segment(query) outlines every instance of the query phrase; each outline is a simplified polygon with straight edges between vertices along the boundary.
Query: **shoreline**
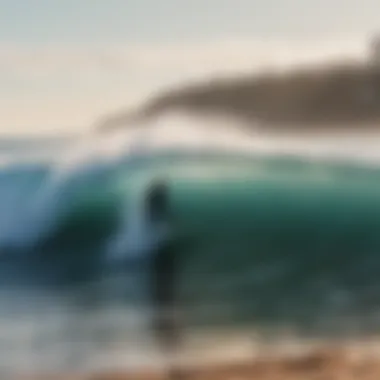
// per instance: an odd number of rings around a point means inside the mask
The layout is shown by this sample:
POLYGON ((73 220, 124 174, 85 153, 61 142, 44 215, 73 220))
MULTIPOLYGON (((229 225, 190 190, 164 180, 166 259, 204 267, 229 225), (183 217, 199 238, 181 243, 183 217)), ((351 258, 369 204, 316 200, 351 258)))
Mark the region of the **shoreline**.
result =
MULTIPOLYGON (((279 358, 263 357, 255 359, 199 366, 184 367, 184 373, 186 378, 194 380, 230 380, 237 379, 242 380, 246 379, 265 380, 304 380, 308 379, 351 380, 355 379, 366 380, 376 380, 380 378, 380 356, 374 357, 356 357, 348 352, 344 348, 338 349, 329 348, 317 350, 313 352, 296 357, 279 358)), ((167 379, 165 371, 144 369, 140 371, 109 371, 81 374, 41 374, 33 376, 16 376, 11 378, 17 380, 125 380, 162 380, 167 379)))
MULTIPOLYGON (((178 365, 189 380, 247 380, 251 379, 260 380, 318 380, 352 380, 356 379, 365 380, 378 380, 380 376, 380 341, 374 339, 365 341, 340 342, 316 345, 308 350, 306 346, 301 352, 284 354, 271 349, 262 349, 257 355, 213 361, 193 363, 183 363, 178 365)), ((77 372, 73 373, 68 372, 62 373, 16 374, 5 379, 24 380, 132 380, 161 380, 168 379, 165 372, 165 366, 159 368, 121 369, 77 372)))

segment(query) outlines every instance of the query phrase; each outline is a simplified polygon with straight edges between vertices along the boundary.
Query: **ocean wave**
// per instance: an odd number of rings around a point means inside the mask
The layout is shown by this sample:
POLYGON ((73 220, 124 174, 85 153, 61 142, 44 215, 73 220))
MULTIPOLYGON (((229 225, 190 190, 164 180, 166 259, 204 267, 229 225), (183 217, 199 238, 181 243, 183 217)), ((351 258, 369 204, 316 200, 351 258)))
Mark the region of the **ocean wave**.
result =
POLYGON ((189 244, 178 241, 178 254, 182 259, 180 288, 188 325, 197 328, 205 326, 253 325, 262 331, 285 328, 300 334, 321 335, 375 331, 378 325, 380 295, 378 291, 380 207, 380 173, 375 152, 358 150, 353 142, 351 147, 332 137, 308 142, 314 151, 301 139, 265 137, 259 130, 251 135, 211 125, 206 132, 200 122, 177 116, 144 126, 135 126, 110 136, 83 136, 62 155, 58 154, 45 161, 8 162, 0 171, 0 238, 1 256, 0 281, 3 291, 0 295, 5 310, 11 302, 24 305, 22 311, 16 308, 11 318, 18 320, 25 319, 26 308, 30 315, 44 310, 50 315, 49 305, 58 305, 60 315, 74 311, 74 321, 86 319, 89 313, 95 315, 127 303, 127 310, 138 310, 146 294, 144 261, 129 260, 125 252, 125 263, 120 263, 120 239, 128 234, 132 224, 141 217, 144 207, 138 203, 151 180, 164 177, 169 183, 171 207, 175 210, 174 235, 184 237, 189 244), (115 259, 116 265, 105 265, 105 257, 115 259))

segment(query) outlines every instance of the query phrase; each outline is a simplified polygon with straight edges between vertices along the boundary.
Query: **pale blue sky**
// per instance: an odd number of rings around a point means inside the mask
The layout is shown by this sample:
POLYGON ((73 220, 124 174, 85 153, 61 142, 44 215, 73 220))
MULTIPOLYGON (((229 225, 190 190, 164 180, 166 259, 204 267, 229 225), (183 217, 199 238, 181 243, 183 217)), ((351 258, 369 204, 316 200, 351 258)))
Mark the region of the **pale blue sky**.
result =
POLYGON ((380 28, 380 1, 368 0, 149 0, 0 0, 0 121, 0 132, 13 130, 20 132, 86 127, 99 115, 138 101, 151 91, 182 80, 237 70, 245 70, 277 60, 291 60, 292 57, 320 56, 335 49, 356 51, 366 35, 380 28))

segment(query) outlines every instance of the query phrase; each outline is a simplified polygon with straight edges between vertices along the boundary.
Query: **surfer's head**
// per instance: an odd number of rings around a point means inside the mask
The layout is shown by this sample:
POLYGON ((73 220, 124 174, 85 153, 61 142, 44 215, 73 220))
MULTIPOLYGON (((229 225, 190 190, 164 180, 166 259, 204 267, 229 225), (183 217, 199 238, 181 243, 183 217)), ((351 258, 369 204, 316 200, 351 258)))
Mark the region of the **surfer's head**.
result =
POLYGON ((169 187, 167 181, 161 179, 157 179, 151 183, 148 189, 147 189, 145 202, 147 214, 147 218, 153 223, 167 221, 169 208, 169 187))

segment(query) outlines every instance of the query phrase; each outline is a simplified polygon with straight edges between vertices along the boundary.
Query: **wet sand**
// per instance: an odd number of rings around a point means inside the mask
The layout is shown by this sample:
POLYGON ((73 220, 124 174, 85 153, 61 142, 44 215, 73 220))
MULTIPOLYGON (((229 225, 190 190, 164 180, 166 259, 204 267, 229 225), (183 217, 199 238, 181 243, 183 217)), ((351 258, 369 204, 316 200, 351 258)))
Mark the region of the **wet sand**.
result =
MULTIPOLYGON (((190 368, 186 370, 186 379, 203 380, 243 380, 247 379, 264 380, 344 380, 380 380, 380 357, 356 356, 348 353, 343 349, 339 350, 322 350, 292 358, 263 358, 232 363, 216 364, 190 368)), ((66 375, 49 375, 30 377, 16 377, 13 379, 44 380, 140 380, 163 380, 168 378, 164 373, 151 370, 146 370, 138 373, 114 372, 90 374, 66 375)))

